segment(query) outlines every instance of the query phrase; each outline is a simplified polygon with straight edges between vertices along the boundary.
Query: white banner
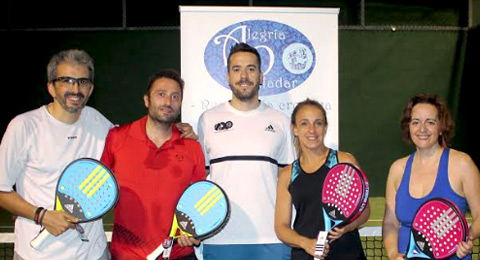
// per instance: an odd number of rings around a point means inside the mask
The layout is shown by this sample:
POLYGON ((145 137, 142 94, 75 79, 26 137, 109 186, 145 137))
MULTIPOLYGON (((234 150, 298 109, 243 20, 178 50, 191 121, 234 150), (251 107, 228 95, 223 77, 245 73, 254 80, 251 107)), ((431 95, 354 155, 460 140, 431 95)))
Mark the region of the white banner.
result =
POLYGON ((232 95, 226 78, 227 70, 227 60, 231 45, 240 42, 244 42, 258 49, 262 58, 262 70, 264 74, 264 81, 260 89, 260 100, 290 116, 295 104, 307 98, 314 99, 323 104, 327 112, 329 127, 325 142, 328 147, 338 149, 338 18, 339 8, 244 7, 180 6, 181 20, 181 74, 186 83, 182 108, 182 122, 189 122, 196 130, 198 118, 203 111, 231 99, 232 95))

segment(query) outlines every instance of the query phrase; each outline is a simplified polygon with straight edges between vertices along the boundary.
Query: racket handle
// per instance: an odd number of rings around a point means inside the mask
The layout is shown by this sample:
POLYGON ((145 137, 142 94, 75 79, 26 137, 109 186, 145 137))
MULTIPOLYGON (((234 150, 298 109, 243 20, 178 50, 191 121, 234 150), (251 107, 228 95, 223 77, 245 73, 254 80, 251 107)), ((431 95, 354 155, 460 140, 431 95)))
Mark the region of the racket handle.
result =
POLYGON ((162 244, 160 245, 151 253, 147 256, 147 260, 156 260, 158 257, 159 256, 163 253, 164 249, 163 245, 162 244))
POLYGON ((325 247, 327 240, 328 232, 326 231, 320 231, 318 237, 317 236, 317 241, 315 246, 315 259, 320 259, 316 257, 316 256, 320 256, 323 255, 325 247))
POLYGON ((30 241, 30 246, 36 250, 41 250, 44 243, 51 235, 46 229, 43 229, 40 233, 39 235, 38 235, 30 241))

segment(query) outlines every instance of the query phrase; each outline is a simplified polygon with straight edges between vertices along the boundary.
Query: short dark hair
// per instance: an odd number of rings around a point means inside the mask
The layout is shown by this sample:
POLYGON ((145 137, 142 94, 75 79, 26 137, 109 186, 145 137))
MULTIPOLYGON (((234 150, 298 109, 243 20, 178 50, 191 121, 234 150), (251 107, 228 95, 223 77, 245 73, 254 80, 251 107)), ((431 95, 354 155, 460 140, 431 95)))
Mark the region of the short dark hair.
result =
POLYGON ((230 69, 230 59, 233 54, 240 52, 249 52, 254 54, 257 58, 259 68, 258 68, 261 72, 261 58, 259 53, 257 49, 251 46, 246 43, 240 42, 231 47, 229 55, 227 61, 227 71, 231 70, 230 69))
POLYGON ((455 125, 445 104, 437 95, 428 94, 424 93, 419 93, 410 99, 403 111, 401 119, 401 125, 402 135, 403 139, 409 143, 413 143, 410 134, 409 125, 411 121, 413 107, 418 104, 428 104, 432 105, 437 108, 439 123, 439 127, 440 135, 438 141, 439 145, 443 147, 448 146, 450 140, 454 134, 454 129, 455 125))
POLYGON ((164 69, 166 70, 161 70, 155 73, 150 77, 149 81, 148 86, 145 92, 145 95, 149 96, 150 94, 151 89, 155 81, 162 78, 167 78, 175 81, 179 84, 182 96, 183 98, 184 81, 176 70, 170 69, 164 69))
POLYGON ((57 69, 59 64, 64 63, 72 63, 81 65, 86 66, 89 72, 89 79, 93 81, 94 79, 94 66, 92 57, 85 51, 76 49, 71 49, 69 50, 64 50, 57 53, 52 56, 47 66, 47 73, 48 81, 51 81, 57 78, 57 69))

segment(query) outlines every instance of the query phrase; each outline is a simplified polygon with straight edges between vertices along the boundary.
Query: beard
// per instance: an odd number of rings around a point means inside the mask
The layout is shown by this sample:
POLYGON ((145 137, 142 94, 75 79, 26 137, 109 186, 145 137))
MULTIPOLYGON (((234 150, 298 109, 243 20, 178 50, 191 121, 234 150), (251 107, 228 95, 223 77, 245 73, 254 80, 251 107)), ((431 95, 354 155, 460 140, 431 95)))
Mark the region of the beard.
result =
POLYGON ((173 107, 169 106, 166 106, 157 108, 151 106, 148 110, 148 114, 151 119, 156 122, 163 125, 170 125, 175 122, 176 119, 180 113, 180 111, 175 110, 173 107), (167 108, 173 111, 173 113, 165 114, 161 112, 160 108, 167 108))
POLYGON ((234 96, 241 101, 249 101, 253 99, 256 99, 256 97, 259 91, 259 84, 255 85, 253 82, 246 80, 235 83, 235 85, 230 85, 230 87, 234 96), (235 87, 236 84, 237 85, 244 84, 247 83, 251 86, 253 86, 252 88, 246 89, 244 90, 240 88, 244 88, 242 87, 235 87))
POLYGON ((59 96, 57 99, 62 108, 70 113, 77 113, 79 112, 85 107, 88 100, 88 96, 87 98, 81 93, 76 93, 66 92, 63 96, 59 96), (68 105, 67 102, 67 98, 70 96, 75 96, 79 98, 81 102, 81 103, 77 105, 68 105))

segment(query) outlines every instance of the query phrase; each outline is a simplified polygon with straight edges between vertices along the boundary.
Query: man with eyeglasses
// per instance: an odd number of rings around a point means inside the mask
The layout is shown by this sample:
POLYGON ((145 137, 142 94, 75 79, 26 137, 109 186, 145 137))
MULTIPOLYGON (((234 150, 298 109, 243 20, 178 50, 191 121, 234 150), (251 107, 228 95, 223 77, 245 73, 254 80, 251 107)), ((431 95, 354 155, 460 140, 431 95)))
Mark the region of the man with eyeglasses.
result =
POLYGON ((94 67, 92 58, 83 50, 66 50, 53 55, 47 67, 48 79, 47 88, 49 93, 53 98, 53 102, 31 111, 16 116, 9 124, 0 145, 0 206, 17 216, 15 224, 15 238, 14 259, 110 259, 102 219, 81 225, 90 242, 82 242, 75 228, 76 218, 62 211, 54 211, 54 199, 57 181, 62 171, 71 161, 83 157, 99 159, 103 150, 105 137, 113 124, 96 110, 86 104, 94 88, 94 67), (42 249, 38 251, 29 246, 29 242, 38 235, 42 227, 55 236, 48 239, 42 249), (16 189, 11 188, 15 185, 16 189))

